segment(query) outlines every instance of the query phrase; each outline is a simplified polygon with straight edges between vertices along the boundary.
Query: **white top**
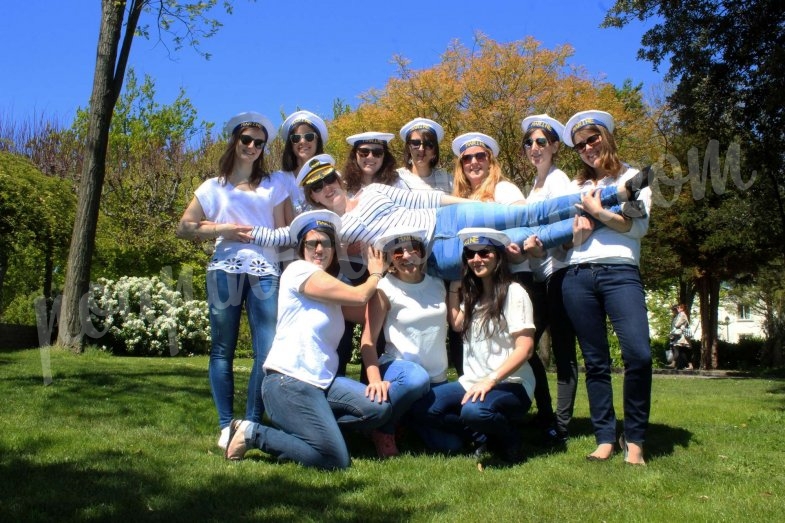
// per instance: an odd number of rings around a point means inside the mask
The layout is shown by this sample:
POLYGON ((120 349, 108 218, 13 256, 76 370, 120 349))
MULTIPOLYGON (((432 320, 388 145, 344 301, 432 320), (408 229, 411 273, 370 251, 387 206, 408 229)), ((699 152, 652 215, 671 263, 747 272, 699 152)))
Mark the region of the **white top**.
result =
POLYGON ((305 198, 303 188, 298 185, 296 181, 296 173, 285 171, 277 171, 275 174, 281 175, 286 183, 285 187, 287 194, 291 199, 294 211, 294 217, 306 211, 311 210, 311 207, 305 198))
POLYGON ((401 359, 417 363, 427 371, 433 384, 447 381, 447 369, 448 365, 446 345, 447 327, 447 311, 445 287, 442 281, 426 274, 424 280, 419 283, 407 283, 392 275, 388 275, 378 283, 378 289, 384 292, 390 304, 383 328, 386 342, 385 353, 380 360, 380 364, 392 359, 401 359))
MULTIPOLYGON (((507 325, 505 330, 500 329, 496 321, 490 322, 490 327, 495 327, 494 334, 491 338, 481 338, 485 335, 480 331, 478 314, 482 313, 480 308, 473 318, 469 339, 464 342, 463 374, 458 380, 466 390, 499 368, 514 351, 514 341, 512 335, 524 329, 534 329, 532 304, 526 291, 517 283, 513 283, 509 286, 504 308, 504 315, 507 325)), ((533 398, 535 379, 531 367, 527 361, 518 370, 503 381, 510 383, 522 383, 529 398, 533 398)))
POLYGON ((401 167, 396 170, 400 177, 410 190, 438 190, 451 195, 453 188, 453 176, 449 173, 441 169, 432 169, 430 175, 426 177, 421 177, 413 173, 405 167, 401 167))
POLYGON ((506 180, 502 180, 497 183, 494 192, 494 202, 507 205, 514 203, 514 202, 524 200, 525 198, 521 190, 512 182, 506 180))
MULTIPOLYGON (((564 172, 555 168, 547 174, 544 185, 536 190, 532 188, 527 199, 527 203, 531 203, 543 201, 552 198, 572 193, 577 191, 577 186, 571 183, 570 179, 564 172)), ((554 272, 568 265, 565 261, 567 253, 560 245, 547 250, 545 258, 532 258, 528 260, 530 269, 533 273, 535 281, 544 281, 554 272)))
MULTIPOLYGON (((566 262, 571 265, 586 263, 621 264, 639 265, 640 259, 640 239, 648 232, 649 218, 651 211, 651 190, 647 187, 641 191, 639 200, 643 201, 648 217, 632 219, 632 229, 625 233, 617 232, 608 227, 602 227, 596 228, 586 241, 568 252, 566 262)), ((626 171, 619 177, 606 177, 597 182, 597 187, 606 187, 616 185, 636 174, 638 170, 625 165, 626 171)))
MULTIPOLYGON (((399 177, 394 184, 388 186, 403 190, 410 190, 407 184, 399 177)), ((357 192, 351 193, 347 192, 347 196, 351 198, 355 197, 358 194, 366 187, 367 187, 374 184, 387 185, 380 182, 373 182, 373 183, 368 185, 368 186, 362 187, 357 192)))
MULTIPOLYGON (((206 180, 196 189, 195 194, 202 208, 206 219, 218 223, 234 223, 246 225, 261 225, 270 228, 274 227, 273 208, 284 201, 288 195, 285 178, 277 172, 262 180, 254 191, 239 190, 229 182, 222 184, 217 177, 206 180)), ((258 245, 229 240, 219 237, 215 241, 215 251, 206 270, 221 270, 231 273, 247 273, 257 275, 278 275, 276 249, 269 247, 262 247, 258 245)))
POLYGON ((344 331, 344 319, 341 306, 334 303, 328 303, 309 298, 302 293, 302 289, 309 277, 322 269, 312 263, 302 260, 296 260, 287 267, 281 276, 278 303, 278 317, 275 336, 269 353, 263 365, 264 369, 277 371, 325 390, 332 383, 338 368, 338 359, 337 348, 344 331))

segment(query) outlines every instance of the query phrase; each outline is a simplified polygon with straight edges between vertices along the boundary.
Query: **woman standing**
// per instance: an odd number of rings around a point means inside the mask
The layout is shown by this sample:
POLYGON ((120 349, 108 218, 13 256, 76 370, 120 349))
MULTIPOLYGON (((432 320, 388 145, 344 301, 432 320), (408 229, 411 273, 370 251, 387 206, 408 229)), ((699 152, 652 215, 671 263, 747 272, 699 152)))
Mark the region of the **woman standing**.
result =
POLYGON ((578 153, 584 165, 576 180, 579 185, 592 180, 596 188, 582 195, 581 210, 605 226, 597 228, 587 239, 582 236, 593 228, 590 220, 576 216, 574 220, 574 237, 576 246, 567 254, 569 266, 562 287, 565 307, 575 329, 584 358, 590 411, 597 447, 587 458, 591 461, 606 461, 611 457, 616 439, 616 421, 611 383, 611 359, 606 327, 606 318, 610 320, 620 343, 624 368, 624 428, 619 440, 626 463, 644 464, 643 447, 650 414, 652 367, 648 322, 644 291, 639 272, 640 239, 647 233, 651 203, 651 191, 645 187, 636 197, 645 209, 645 217, 634 219, 603 209, 598 196, 602 189, 633 179, 639 179, 644 174, 620 161, 613 135, 614 121, 608 112, 592 110, 576 113, 565 125, 564 142, 578 153))
MULTIPOLYGON (((535 347, 546 328, 550 327, 550 334, 557 375, 557 403, 553 441, 562 444, 568 440, 568 425, 572 417, 577 387, 578 375, 575 332, 564 307, 562 285, 567 265, 564 260, 566 253, 560 245, 545 251, 540 249, 537 237, 533 236, 524 241, 524 250, 531 255, 516 272, 520 282, 524 285, 533 303, 536 329, 535 347)), ((523 132, 522 151, 537 173, 527 200, 528 204, 575 192, 567 175, 555 165, 564 128, 560 122, 545 114, 527 116, 521 123, 523 132)), ((540 377, 534 369, 538 379, 535 396, 539 395, 540 377)))
POLYGON ((462 230, 458 233, 463 245, 464 271, 462 280, 451 283, 448 296, 448 318, 453 328, 462 332, 464 337, 464 373, 457 382, 448 383, 433 390, 432 403, 424 413, 417 413, 426 418, 430 425, 452 433, 459 439, 465 432, 464 427, 481 435, 477 442, 484 441, 485 447, 504 460, 513 463, 521 461, 521 436, 515 424, 523 419, 530 407, 534 386, 534 376, 527 361, 534 352, 534 327, 531 303, 523 287, 512 281, 504 258, 509 239, 505 234, 492 229, 471 228, 462 230))
POLYGON ((679 370, 683 369, 693 370, 693 366, 691 360, 690 341, 687 334, 690 332, 690 321, 684 304, 680 304, 672 306, 672 312, 673 316, 671 324, 671 329, 669 337, 669 344, 672 351, 673 361, 667 366, 679 370))
POLYGON ((439 190, 447 194, 451 194, 453 189, 453 178, 449 173, 437 167, 440 159, 439 150, 439 145, 444 135, 443 127, 433 120, 418 117, 405 124, 400 130, 400 137, 405 143, 403 163, 405 165, 397 170, 400 177, 410 190, 439 190))
POLYGON ((242 459, 249 448, 256 448, 282 459, 292 460, 307 466, 325 469, 342 469, 350 466, 350 456, 339 427, 370 430, 385 423, 391 414, 390 403, 367 398, 364 384, 344 377, 336 377, 338 361, 336 346, 341 336, 344 315, 353 314, 358 321, 363 315, 365 303, 375 294, 384 267, 382 255, 369 247, 367 263, 371 274, 365 283, 353 288, 337 279, 336 232, 341 220, 333 212, 321 210, 302 213, 291 223, 290 232, 300 259, 290 264, 281 276, 280 311, 272 348, 264 364, 266 375, 262 384, 262 393, 274 428, 256 422, 235 420, 231 424, 231 434, 225 457, 234 460, 242 459))
POLYGON ((221 432, 217 445, 225 449, 228 439, 230 422, 233 416, 234 383, 233 364, 242 309, 246 308, 251 332, 254 360, 248 387, 248 396, 245 417, 260 422, 263 411, 261 396, 261 364, 267 356, 275 331, 279 274, 275 250, 269 247, 261 247, 248 242, 250 227, 244 224, 262 223, 269 227, 285 226, 284 211, 287 194, 284 179, 279 175, 269 175, 264 166, 264 147, 273 132, 271 121, 259 113, 247 112, 233 117, 225 127, 230 139, 219 162, 219 175, 201 184, 180 220, 177 231, 178 237, 194 240, 215 240, 215 251, 207 269, 207 292, 211 332, 211 347, 209 365, 209 378, 213 397, 218 413, 221 432))

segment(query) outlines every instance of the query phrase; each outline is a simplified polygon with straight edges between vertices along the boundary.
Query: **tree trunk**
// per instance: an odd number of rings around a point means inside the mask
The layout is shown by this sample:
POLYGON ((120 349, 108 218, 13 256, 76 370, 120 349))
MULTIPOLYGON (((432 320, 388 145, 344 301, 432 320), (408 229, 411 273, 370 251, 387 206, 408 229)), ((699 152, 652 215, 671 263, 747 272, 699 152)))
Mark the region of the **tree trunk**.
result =
MULTIPOLYGON (((91 262, 94 249, 100 199, 105 172, 105 162, 112 114, 121 88, 125 65, 122 55, 119 64, 117 58, 125 11, 125 1, 103 0, 102 5, 102 14, 93 86, 90 102, 89 128, 85 146, 85 160, 81 175, 76 213, 70 246, 60 314, 58 340, 60 344, 81 351, 83 340, 83 322, 89 321, 86 298, 89 286, 91 262), (114 72, 117 63, 120 77, 114 72)), ((126 28, 126 40, 133 36, 136 24, 129 21, 126 28)))
POLYGON ((716 277, 705 272, 702 276, 697 279, 696 285, 700 303, 701 339, 700 367, 704 369, 710 369, 717 368, 718 364, 717 340, 718 324, 717 320, 718 316, 720 282, 716 277))

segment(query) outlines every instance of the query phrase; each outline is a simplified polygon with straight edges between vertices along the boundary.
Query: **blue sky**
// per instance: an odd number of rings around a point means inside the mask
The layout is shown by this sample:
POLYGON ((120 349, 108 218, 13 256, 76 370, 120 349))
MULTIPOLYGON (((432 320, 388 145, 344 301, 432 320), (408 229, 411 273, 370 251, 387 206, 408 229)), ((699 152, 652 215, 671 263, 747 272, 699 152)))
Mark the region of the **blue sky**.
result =
MULTIPOLYGON (((355 108, 360 94, 372 88, 382 88, 396 72, 390 58, 397 53, 408 58, 415 70, 436 65, 452 40, 470 47, 476 30, 499 42, 511 42, 531 35, 549 49, 569 42, 576 51, 569 63, 584 67, 590 75, 620 85, 627 78, 644 85, 645 95, 660 87, 665 70, 654 72, 651 63, 636 60, 642 34, 654 22, 636 23, 621 30, 598 28, 611 2, 495 0, 438 2, 425 0, 382 3, 333 0, 256 1, 237 0, 234 15, 218 14, 224 25, 216 36, 202 42, 202 48, 214 56, 207 62, 189 47, 170 55, 160 43, 136 38, 129 62, 141 79, 145 73, 154 77, 158 103, 171 103, 182 86, 196 108, 200 119, 216 123, 218 128, 232 115, 245 110, 256 110, 269 116, 276 125, 281 123, 280 115, 303 107, 330 119, 334 99, 339 98, 355 108)), ((7 122, 37 121, 42 116, 69 126, 78 107, 86 107, 90 96, 100 15, 100 0, 41 0, 37 2, 6 2, 0 24, 0 118, 7 122)))

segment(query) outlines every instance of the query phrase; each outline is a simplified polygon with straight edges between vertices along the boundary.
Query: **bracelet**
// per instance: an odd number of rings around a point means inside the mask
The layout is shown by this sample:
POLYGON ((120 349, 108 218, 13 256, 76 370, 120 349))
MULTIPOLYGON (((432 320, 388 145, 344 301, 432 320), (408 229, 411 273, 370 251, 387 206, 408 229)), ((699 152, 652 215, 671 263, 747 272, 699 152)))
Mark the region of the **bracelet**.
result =
POLYGON ((383 274, 378 272, 373 272, 375 273, 371 273, 370 276, 376 276, 379 280, 383 279, 383 274))

